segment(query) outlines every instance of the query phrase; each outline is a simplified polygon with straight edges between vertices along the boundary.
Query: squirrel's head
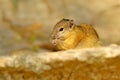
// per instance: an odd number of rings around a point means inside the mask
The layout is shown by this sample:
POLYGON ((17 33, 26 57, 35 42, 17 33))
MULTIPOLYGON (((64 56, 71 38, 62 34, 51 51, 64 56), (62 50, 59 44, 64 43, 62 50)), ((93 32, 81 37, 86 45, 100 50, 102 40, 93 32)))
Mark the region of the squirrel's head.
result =
POLYGON ((68 37, 69 33, 73 30, 74 26, 73 20, 67 19, 63 19, 59 21, 54 27, 52 33, 52 42, 53 44, 57 44, 57 41, 61 41, 62 40, 63 41, 68 37))

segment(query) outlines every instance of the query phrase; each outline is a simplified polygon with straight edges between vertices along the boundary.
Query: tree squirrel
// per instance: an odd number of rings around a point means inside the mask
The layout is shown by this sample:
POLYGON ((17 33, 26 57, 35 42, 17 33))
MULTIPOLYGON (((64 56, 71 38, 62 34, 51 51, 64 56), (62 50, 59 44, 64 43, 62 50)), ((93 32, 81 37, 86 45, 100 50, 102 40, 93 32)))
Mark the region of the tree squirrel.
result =
POLYGON ((69 19, 63 19, 59 21, 54 27, 52 33, 52 43, 56 49, 57 50, 64 50, 76 48, 76 49, 85 48, 93 47, 98 46, 100 45, 99 41, 99 37, 96 31, 91 25, 87 24, 82 24, 78 25, 74 24, 74 21, 69 19))

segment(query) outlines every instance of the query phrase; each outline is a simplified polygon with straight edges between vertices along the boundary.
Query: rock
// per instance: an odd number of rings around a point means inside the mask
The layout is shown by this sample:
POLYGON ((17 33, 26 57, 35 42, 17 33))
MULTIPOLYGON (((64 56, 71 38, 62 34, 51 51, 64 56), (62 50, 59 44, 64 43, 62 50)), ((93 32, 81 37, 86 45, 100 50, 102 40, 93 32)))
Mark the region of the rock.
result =
POLYGON ((19 35, 15 32, 9 28, 3 25, 0 25, 0 55, 5 55, 3 56, 8 55, 12 52, 16 51, 17 50, 26 48, 27 46, 23 41, 22 43, 22 39, 20 35, 19 35))
POLYGON ((70 50, 54 52, 38 53, 33 53, 21 51, 16 54, 14 54, 10 56, 2 57, 1 55, 0 60, 0 80, 103 80, 119 80, 120 78, 120 46, 115 45, 111 45, 113 46, 95 48, 91 48, 78 50, 70 50))
POLYGON ((120 6, 119 5, 115 5, 117 6, 114 6, 102 11, 94 17, 93 21, 93 25, 95 26, 97 27, 95 27, 98 32, 100 36, 101 40, 103 40, 105 44, 116 43, 120 44, 120 36, 119 38, 120 30, 119 32, 120 28, 120 22, 119 24, 120 18, 120 14, 119 16, 120 12, 120 6))
POLYGON ((118 0, 117 1, 111 0, 79 0, 75 1, 71 0, 60 0, 62 1, 54 0, 33 0, 29 1, 19 0, 1 0, 0 3, 0 22, 4 23, 4 19, 8 21, 6 22, 13 25, 11 26, 14 26, 16 32, 19 32, 22 36, 24 33, 25 37, 24 37, 25 39, 27 34, 29 40, 32 39, 36 39, 36 41, 40 41, 40 44, 43 43, 42 41, 48 42, 53 27, 56 23, 58 21, 62 18, 67 18, 74 19, 76 24, 85 23, 93 23, 93 25, 98 26, 96 29, 100 35, 100 38, 107 44, 114 43, 118 43, 120 42, 119 33, 119 16, 120 10, 119 12, 120 7, 119 6, 115 7, 117 5, 119 5, 120 1, 118 0), (30 28, 33 24, 37 24, 40 25, 40 28, 35 29, 31 31, 29 30, 30 28), (112 34, 108 32, 112 30, 112 34), (113 37, 115 38, 111 38, 113 39, 110 38, 113 37), (116 28, 113 27, 115 26, 116 28), (31 35, 32 33, 32 37, 31 35), (115 37, 113 36, 117 36, 115 37))
POLYGON ((118 5, 120 2, 119 0, 116 1, 112 0, 99 0, 101 1, 95 0, 79 0, 75 1, 71 0, 60 0, 62 1, 54 0, 35 0, 27 1, 21 0, 19 1, 15 0, 16 2, 17 3, 12 2, 9 0, 3 0, 5 1, 0 1, 1 6, 0 9, 4 12, 7 17, 8 18, 15 23, 20 24, 28 24, 36 22, 40 22, 44 24, 46 26, 50 26, 54 25, 54 23, 58 21, 62 18, 64 17, 67 18, 72 18, 76 20, 78 22, 91 22, 92 17, 101 11, 107 9, 111 7, 111 6, 118 5), (4 4, 6 5, 1 5, 4 4), (14 6, 15 5, 17 6, 14 6))

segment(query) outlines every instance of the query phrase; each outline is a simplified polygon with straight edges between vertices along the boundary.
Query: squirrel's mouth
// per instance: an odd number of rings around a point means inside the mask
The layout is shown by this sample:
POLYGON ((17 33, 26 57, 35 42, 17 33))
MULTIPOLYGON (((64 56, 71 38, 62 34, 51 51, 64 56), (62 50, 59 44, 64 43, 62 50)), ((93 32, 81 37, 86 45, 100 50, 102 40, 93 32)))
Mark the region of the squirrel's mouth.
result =
POLYGON ((53 37, 52 40, 52 44, 55 45, 59 44, 60 43, 66 39, 63 37, 53 37))

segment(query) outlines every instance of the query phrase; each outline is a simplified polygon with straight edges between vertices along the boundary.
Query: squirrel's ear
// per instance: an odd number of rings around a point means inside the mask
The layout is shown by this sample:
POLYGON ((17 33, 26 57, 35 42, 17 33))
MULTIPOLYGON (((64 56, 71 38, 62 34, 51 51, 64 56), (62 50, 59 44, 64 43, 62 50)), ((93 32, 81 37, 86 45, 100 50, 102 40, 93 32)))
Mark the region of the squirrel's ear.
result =
POLYGON ((70 20, 70 28, 73 28, 74 22, 74 20, 70 20))

